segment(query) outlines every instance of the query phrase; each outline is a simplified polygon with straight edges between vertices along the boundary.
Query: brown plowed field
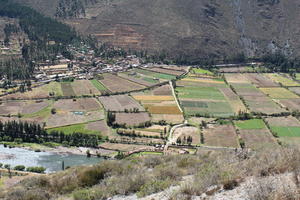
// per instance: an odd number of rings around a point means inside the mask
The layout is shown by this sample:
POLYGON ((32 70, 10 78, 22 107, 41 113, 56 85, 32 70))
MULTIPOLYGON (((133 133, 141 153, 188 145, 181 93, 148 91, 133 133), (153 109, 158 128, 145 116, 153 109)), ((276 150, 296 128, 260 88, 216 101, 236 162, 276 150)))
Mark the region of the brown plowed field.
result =
POLYGON ((136 126, 140 124, 151 120, 151 119, 148 113, 116 113, 116 123, 121 124, 126 124, 128 126, 136 126))
POLYGON ((125 79, 112 74, 103 74, 104 79, 100 80, 99 81, 108 89, 112 92, 126 92, 130 91, 139 90, 144 88, 146 87, 136 83, 135 83, 125 79))
POLYGON ((144 111, 145 109, 136 101, 131 97, 127 95, 114 95, 116 96, 100 97, 99 98, 99 99, 103 106, 104 106, 105 110, 116 111, 123 111, 126 109, 131 110, 138 107, 139 111, 144 111))
POLYGON ((236 148, 239 147, 237 136, 235 130, 235 128, 231 125, 216 125, 214 126, 203 130, 204 138, 204 144, 208 146, 227 147, 232 147, 236 148))

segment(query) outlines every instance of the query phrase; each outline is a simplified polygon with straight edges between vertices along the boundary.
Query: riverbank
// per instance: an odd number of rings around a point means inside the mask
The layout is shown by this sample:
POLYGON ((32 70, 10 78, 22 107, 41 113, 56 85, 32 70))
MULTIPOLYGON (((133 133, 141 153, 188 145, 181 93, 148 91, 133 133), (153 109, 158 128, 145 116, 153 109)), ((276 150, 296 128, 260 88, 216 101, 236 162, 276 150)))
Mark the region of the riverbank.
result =
MULTIPOLYGON (((8 148, 12 148, 16 147, 37 152, 45 152, 58 154, 62 154, 83 155, 87 155, 88 150, 91 156, 106 157, 110 157, 110 158, 114 157, 117 153, 116 151, 112 150, 105 149, 99 148, 76 147, 72 147, 60 146, 62 145, 56 143, 52 143, 48 145, 32 143, 25 143, 5 142, 1 142, 0 144, 6 145, 8 148)), ((3 154, 1 154, 0 152, 0 157, 3 156, 8 156, 3 154)))

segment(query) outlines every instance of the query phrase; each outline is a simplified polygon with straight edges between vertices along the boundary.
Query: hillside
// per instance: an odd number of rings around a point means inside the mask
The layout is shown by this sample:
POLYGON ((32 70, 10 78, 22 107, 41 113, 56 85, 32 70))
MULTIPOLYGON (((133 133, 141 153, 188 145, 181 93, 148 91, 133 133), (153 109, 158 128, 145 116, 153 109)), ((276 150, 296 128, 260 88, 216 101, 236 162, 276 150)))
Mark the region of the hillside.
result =
POLYGON ((20 182, 20 178, 16 177, 10 181, 5 178, 0 188, 0 199, 11 200, 40 200, 53 199, 62 200, 66 199, 71 200, 91 200, 112 199, 117 200, 125 199, 132 200, 141 198, 151 200, 171 199, 175 200, 192 199, 203 199, 206 195, 206 199, 235 199, 260 200, 264 199, 281 200, 294 200, 299 199, 299 150, 291 148, 279 148, 281 149, 263 150, 257 153, 251 152, 245 152, 200 150, 197 156, 186 155, 166 156, 157 156, 133 157, 120 161, 103 161, 99 164, 92 166, 70 168, 64 171, 48 175, 31 176, 20 182))
POLYGON ((230 56, 242 53, 248 56, 259 56, 267 52, 273 52, 279 49, 286 54, 300 55, 300 44, 299 37, 300 32, 299 23, 300 15, 299 11, 300 0, 261 0, 249 1, 235 0, 231 1, 205 0, 200 1, 190 0, 183 1, 179 0, 157 0, 153 1, 143 0, 92 0, 86 1, 74 0, 70 1, 64 0, 15 0, 15 1, 29 5, 47 15, 59 17, 75 27, 82 33, 94 35, 101 41, 125 48, 140 50, 149 50, 147 52, 164 51, 172 55, 184 55, 195 58, 210 56, 230 56))

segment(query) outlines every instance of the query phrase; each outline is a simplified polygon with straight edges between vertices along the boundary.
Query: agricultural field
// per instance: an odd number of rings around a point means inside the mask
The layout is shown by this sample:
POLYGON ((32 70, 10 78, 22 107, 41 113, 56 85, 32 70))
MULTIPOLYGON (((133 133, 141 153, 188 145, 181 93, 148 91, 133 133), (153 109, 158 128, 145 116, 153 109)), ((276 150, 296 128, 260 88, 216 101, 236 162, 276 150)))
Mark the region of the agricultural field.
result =
POLYGON ((244 83, 233 82, 235 83, 230 83, 230 84, 234 89, 238 96, 239 95, 243 99, 251 112, 259 113, 272 114, 279 113, 287 111, 286 110, 282 108, 277 104, 269 97, 259 89, 250 83, 244 83))
POLYGON ((260 88, 261 91, 273 99, 295 99, 299 98, 299 96, 284 88, 278 87, 274 87, 276 88, 260 88))
POLYGON ((250 72, 254 72, 255 70, 254 68, 245 66, 246 67, 224 67, 219 69, 218 71, 221 73, 241 73, 250 72))
POLYGON ((71 97, 76 95, 71 84, 71 82, 62 82, 61 85, 63 96, 67 97, 71 97))
POLYGON ((266 127, 263 120, 259 119, 251 119, 249 120, 239 121, 235 121, 235 125, 238 129, 243 130, 254 130, 265 129, 266 127))
POLYGON ((300 84, 297 82, 291 79, 286 76, 279 74, 273 73, 269 73, 264 75, 269 78, 275 82, 276 82, 282 85, 283 86, 289 87, 300 86, 300 84))
POLYGON ((243 75, 246 77, 244 78, 246 78, 253 84, 257 87, 262 87, 266 88, 273 87, 279 87, 279 84, 278 84, 274 82, 268 78, 267 78, 261 74, 251 73, 243 75))
POLYGON ((130 96, 128 95, 115 95, 113 96, 105 96, 99 97, 100 102, 101 102, 105 109, 105 110, 116 111, 123 111, 127 110, 129 111, 134 109, 138 109, 140 111, 145 111, 145 109, 135 100, 130 96))
POLYGON ((150 67, 152 68, 147 68, 147 70, 160 73, 165 74, 176 76, 179 76, 185 73, 184 71, 180 71, 168 69, 157 67, 150 67))
POLYGON ((300 87, 289 87, 288 89, 298 95, 300 95, 300 87))
POLYGON ((241 101, 237 95, 233 93, 223 80, 216 78, 213 79, 209 78, 201 78, 187 77, 177 82, 176 85, 177 85, 176 90, 181 105, 184 109, 185 115, 190 116, 196 115, 209 116, 226 117, 231 116, 241 111, 245 111, 246 109, 241 101))
POLYGON ((245 146, 248 148, 257 149, 268 146, 273 146, 277 145, 276 141, 275 139, 266 126, 263 120, 261 119, 250 119, 252 120, 236 121, 234 123, 237 129, 242 140, 245 142, 245 146))
POLYGON ((76 99, 76 101, 69 99, 64 99, 52 102, 51 110, 49 107, 44 115, 45 115, 43 120, 47 128, 54 128, 58 127, 71 125, 91 122, 100 120, 104 119, 104 113, 102 108, 100 104, 96 99, 92 98, 85 98, 81 99, 76 99), (55 113, 50 112, 55 108, 55 113))
POLYGON ((199 145, 201 144, 200 137, 200 130, 198 128, 189 126, 185 126, 185 127, 176 128, 174 132, 173 131, 172 139, 171 139, 174 144, 177 140, 178 142, 178 138, 180 138, 181 144, 187 144, 187 139, 188 137, 192 137, 192 145, 199 145))
POLYGON ((116 113, 116 118, 115 122, 118 124, 125 124, 125 125, 130 127, 131 126, 140 126, 138 125, 148 122, 152 121, 151 120, 151 118, 148 113, 144 112, 140 113, 116 113))
POLYGON ((23 115, 27 115, 35 113, 40 111, 47 107, 49 105, 49 101, 45 100, 46 101, 16 101, 4 102, 0 104, 0 115, 4 116, 11 115, 15 115, 15 116, 19 114, 23 115))
POLYGON ((52 96, 63 96, 63 92, 61 87, 61 83, 57 82, 50 82, 52 83, 45 84, 45 85, 34 88, 33 87, 31 91, 27 91, 23 93, 19 92, 11 94, 1 97, 1 99, 31 99, 48 98, 52 96))
POLYGON ((132 94, 133 98, 140 102, 144 107, 151 115, 154 122, 158 122, 162 120, 165 120, 166 122, 173 123, 179 123, 183 121, 183 116, 181 111, 177 104, 175 99, 172 93, 171 87, 169 84, 162 86, 153 89, 149 91, 147 91, 140 93, 134 93, 132 94))
POLYGON ((107 92, 108 90, 107 89, 102 83, 95 79, 91 80, 90 81, 95 88, 101 93, 102 92, 107 92))
POLYGON ((219 147, 227 147, 238 148, 239 146, 238 138, 235 130, 234 126, 230 124, 226 124, 228 125, 209 125, 209 127, 202 130, 203 135, 204 139, 204 145, 208 146, 219 147))
POLYGON ((99 95, 101 94, 100 90, 96 88, 92 82, 97 80, 75 80, 75 81, 71 83, 76 96, 84 96, 99 95))
POLYGON ((133 130, 134 132, 134 134, 139 136, 140 137, 154 137, 156 138, 167 137, 168 131, 169 131, 169 127, 167 126, 156 125, 152 125, 152 126, 144 128, 125 129, 120 129, 123 131, 128 134, 133 134, 133 130))
POLYGON ((169 74, 165 74, 157 72, 151 71, 144 69, 135 69, 136 72, 144 75, 154 77, 158 79, 167 80, 171 80, 176 79, 176 76, 169 74))
POLYGON ((104 86, 106 88, 113 93, 120 92, 127 92, 136 90, 140 90, 145 88, 145 86, 138 84, 120 77, 115 75, 106 73, 107 74, 103 74, 103 79, 99 80, 104 86))
POLYGON ((213 73, 213 72, 210 71, 205 69, 199 68, 193 68, 191 71, 192 74, 196 74, 211 75, 212 77, 213 73))
POLYGON ((88 134, 92 134, 99 135, 100 133, 100 131, 90 130, 91 129, 87 128, 87 124, 74 124, 76 125, 61 126, 63 127, 53 128, 47 129, 48 134, 49 133, 53 131, 64 132, 66 134, 71 134, 75 132, 78 132, 88 134))
POLYGON ((140 74, 134 71, 130 71, 126 72, 118 73, 118 77, 119 76, 123 78, 128 79, 130 81, 143 85, 147 87, 155 85, 161 82, 160 81, 160 80, 150 76, 145 76, 147 75, 140 74))
POLYGON ((300 137, 300 124, 299 120, 291 116, 287 116, 289 117, 276 117, 266 118, 266 122, 267 122, 272 132, 280 138, 282 137, 284 138, 288 138, 291 140, 293 140, 293 138, 297 138, 296 139, 300 137))

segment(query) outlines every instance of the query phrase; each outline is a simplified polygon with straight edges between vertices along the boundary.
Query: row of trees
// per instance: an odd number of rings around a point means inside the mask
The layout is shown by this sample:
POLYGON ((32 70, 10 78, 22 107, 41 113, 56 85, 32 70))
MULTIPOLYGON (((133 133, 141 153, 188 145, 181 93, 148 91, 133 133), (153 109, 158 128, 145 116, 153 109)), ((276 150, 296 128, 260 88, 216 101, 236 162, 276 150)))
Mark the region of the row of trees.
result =
POLYGON ((0 121, 0 141, 15 142, 22 143, 20 142, 37 143, 53 142, 60 143, 66 145, 74 146, 97 147, 99 142, 97 141, 101 139, 99 136, 80 133, 75 132, 71 134, 64 134, 63 132, 53 131, 49 133, 42 127, 38 124, 18 121, 10 121, 4 123, 0 121))

